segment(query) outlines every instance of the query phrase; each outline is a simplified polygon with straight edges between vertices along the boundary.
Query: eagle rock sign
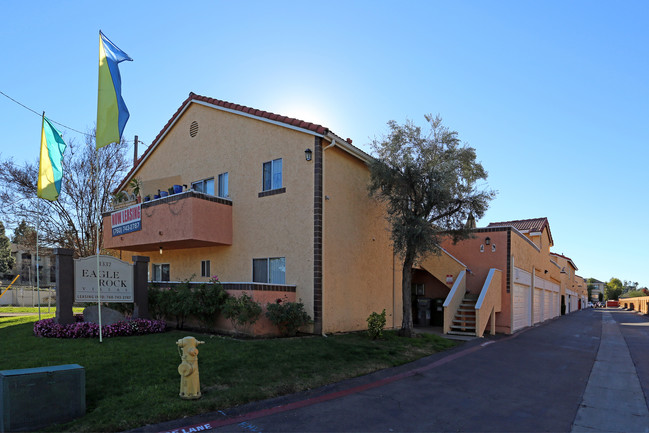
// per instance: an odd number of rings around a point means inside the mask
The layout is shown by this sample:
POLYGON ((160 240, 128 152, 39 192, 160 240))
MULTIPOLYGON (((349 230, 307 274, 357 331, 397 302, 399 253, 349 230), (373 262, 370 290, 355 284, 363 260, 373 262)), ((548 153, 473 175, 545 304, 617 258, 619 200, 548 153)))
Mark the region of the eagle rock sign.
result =
POLYGON ((134 291, 133 266, 112 256, 101 255, 82 258, 74 261, 75 291, 75 302, 98 302, 98 286, 101 294, 101 302, 130 303, 134 302, 134 291))

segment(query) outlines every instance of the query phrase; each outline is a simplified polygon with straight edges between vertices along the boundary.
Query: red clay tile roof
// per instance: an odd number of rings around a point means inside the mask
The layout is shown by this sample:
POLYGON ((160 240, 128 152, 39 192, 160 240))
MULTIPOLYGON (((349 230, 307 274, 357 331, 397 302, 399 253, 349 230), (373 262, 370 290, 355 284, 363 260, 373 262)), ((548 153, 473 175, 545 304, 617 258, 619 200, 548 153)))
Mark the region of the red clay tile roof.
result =
MULTIPOLYGON (((130 180, 132 175, 140 165, 140 164, 153 150, 157 143, 188 105, 194 101, 199 101, 222 107, 230 110, 239 111, 251 115, 264 118, 281 123, 311 131, 321 135, 325 135, 329 133, 329 129, 321 125, 308 122, 302 120, 248 107, 213 98, 203 96, 190 92, 188 97, 181 105, 160 131, 152 143, 137 161, 129 172, 120 183, 116 191, 123 189, 130 180)), ((351 139, 346 140, 351 146, 351 139)))
POLYGON ((296 127, 312 131, 318 134, 324 135, 328 132, 328 128, 320 125, 298 119, 280 115, 269 112, 248 107, 216 99, 194 94, 193 92, 190 92, 189 96, 181 108, 192 100, 202 101, 214 105, 233 110, 238 111, 256 116, 283 123, 296 127))
POLYGON ((486 227, 496 227, 511 226, 522 232, 528 231, 533 232, 542 232, 543 228, 547 227, 548 232, 551 244, 553 244, 553 241, 548 220, 545 216, 544 218, 540 218, 521 220, 517 220, 502 222, 497 222, 491 223, 486 227))
POLYGON ((562 254, 554 253, 555 252, 550 252, 550 255, 560 257, 567 260, 576 270, 578 269, 576 265, 572 259, 562 254))

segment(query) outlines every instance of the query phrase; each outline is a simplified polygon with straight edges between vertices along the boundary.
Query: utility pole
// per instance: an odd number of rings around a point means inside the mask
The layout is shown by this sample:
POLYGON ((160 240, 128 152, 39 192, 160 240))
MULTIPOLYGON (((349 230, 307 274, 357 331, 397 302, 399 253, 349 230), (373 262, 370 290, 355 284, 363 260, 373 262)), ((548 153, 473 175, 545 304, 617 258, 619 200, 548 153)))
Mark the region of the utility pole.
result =
POLYGON ((138 135, 135 135, 134 140, 134 154, 133 167, 135 167, 138 159, 138 135))

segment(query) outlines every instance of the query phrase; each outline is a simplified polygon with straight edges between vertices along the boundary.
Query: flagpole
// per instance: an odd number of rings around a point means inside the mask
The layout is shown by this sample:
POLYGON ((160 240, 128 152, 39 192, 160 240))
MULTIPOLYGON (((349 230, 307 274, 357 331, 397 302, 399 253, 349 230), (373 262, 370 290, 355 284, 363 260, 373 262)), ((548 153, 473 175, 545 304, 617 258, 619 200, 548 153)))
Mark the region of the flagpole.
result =
MULTIPOLYGON (((102 343, 102 326, 101 303, 101 293, 99 273, 99 257, 100 251, 99 228, 99 223, 98 221, 96 229, 96 239, 97 277, 98 303, 99 336, 100 343, 102 343)), ((100 204, 99 181, 99 151, 100 150, 96 149, 96 172, 95 176, 96 184, 96 197, 98 217, 101 222, 100 204)))
POLYGON ((38 306, 39 320, 41 320, 41 302, 40 291, 39 268, 39 241, 40 219, 40 200, 37 199, 37 218, 36 241, 36 276, 37 284, 38 302, 38 306))
MULTIPOLYGON (((38 304, 39 322, 41 319, 41 304, 40 291, 39 268, 39 242, 40 220, 40 201, 37 196, 37 218, 36 241, 36 274, 37 286, 38 300, 38 304)), ((42 116, 41 141, 44 128, 45 111, 43 111, 42 116)))

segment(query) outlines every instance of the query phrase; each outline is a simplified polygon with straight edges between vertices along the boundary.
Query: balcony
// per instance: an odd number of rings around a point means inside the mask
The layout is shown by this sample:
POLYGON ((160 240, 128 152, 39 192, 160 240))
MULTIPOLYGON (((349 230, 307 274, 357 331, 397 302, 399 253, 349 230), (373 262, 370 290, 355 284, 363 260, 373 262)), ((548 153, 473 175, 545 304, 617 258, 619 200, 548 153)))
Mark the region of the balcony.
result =
POLYGON ((232 200, 217 197, 193 191, 181 193, 142 203, 140 210, 134 209, 127 218, 135 222, 126 229, 121 216, 116 214, 122 210, 103 214, 104 248, 137 252, 152 251, 162 247, 166 249, 180 249, 228 245, 232 245, 232 200), (117 229, 121 222, 123 227, 117 229))

